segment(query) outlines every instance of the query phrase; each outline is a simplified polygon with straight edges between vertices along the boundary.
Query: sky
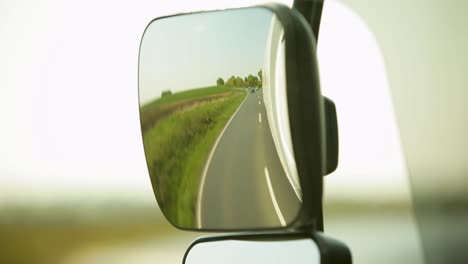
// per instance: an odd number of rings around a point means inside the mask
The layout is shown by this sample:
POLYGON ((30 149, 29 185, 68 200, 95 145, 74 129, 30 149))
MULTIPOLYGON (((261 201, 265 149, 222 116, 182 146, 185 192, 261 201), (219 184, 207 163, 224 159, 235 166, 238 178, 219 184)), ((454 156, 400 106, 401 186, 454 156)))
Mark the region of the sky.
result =
MULTIPOLYGON (((0 206, 11 203, 51 203, 67 201, 91 202, 121 199, 146 203, 155 203, 145 162, 138 116, 138 50, 145 26, 155 17, 175 13, 259 4, 266 1, 199 1, 192 3, 185 1, 160 2, 156 1, 84 1, 69 3, 58 1, 15 1, 1 2, 0 15, 0 121, 0 206)), ((325 178, 325 197, 336 199, 409 199, 408 180, 392 106, 384 62, 375 38, 364 22, 351 10, 339 2, 327 1, 324 11, 318 51, 322 89, 337 105, 340 134, 340 158, 338 170, 325 178)))
POLYGON ((216 84, 216 80, 220 77, 226 81, 230 76, 239 76, 243 78, 250 74, 256 75, 263 65, 267 36, 273 13, 265 8, 255 8, 253 9, 235 10, 227 12, 215 12, 166 18, 155 21, 149 25, 144 35, 140 52, 139 77, 140 98, 143 103, 160 96, 162 91, 169 90, 173 92, 202 87, 212 86, 216 84))

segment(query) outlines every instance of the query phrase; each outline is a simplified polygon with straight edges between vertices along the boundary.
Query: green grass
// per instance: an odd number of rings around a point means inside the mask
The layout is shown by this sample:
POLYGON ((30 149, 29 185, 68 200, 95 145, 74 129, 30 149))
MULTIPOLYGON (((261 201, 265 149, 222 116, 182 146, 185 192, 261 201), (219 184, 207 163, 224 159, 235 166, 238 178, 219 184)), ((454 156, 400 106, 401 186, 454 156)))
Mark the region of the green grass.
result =
MULTIPOLYGON (((196 106, 192 106, 188 109, 180 109, 161 120, 153 127, 144 132, 143 137, 147 162, 153 186, 161 208, 165 215, 181 226, 190 227, 195 225, 196 202, 198 194, 200 176, 212 146, 229 119, 242 102, 246 95, 245 91, 229 89, 230 95, 209 101, 202 101, 196 106)), ((186 94, 182 97, 186 100, 190 97, 186 94)), ((199 94, 198 91, 193 93, 199 94)), ((218 87, 215 89, 223 89, 218 87)))
POLYGON ((140 109, 140 115, 141 127, 144 134, 147 130, 156 125, 158 121, 183 108, 187 108, 204 102, 216 100, 230 95, 239 92, 239 90, 223 87, 214 86, 214 87, 199 88, 164 96, 144 105, 140 109))

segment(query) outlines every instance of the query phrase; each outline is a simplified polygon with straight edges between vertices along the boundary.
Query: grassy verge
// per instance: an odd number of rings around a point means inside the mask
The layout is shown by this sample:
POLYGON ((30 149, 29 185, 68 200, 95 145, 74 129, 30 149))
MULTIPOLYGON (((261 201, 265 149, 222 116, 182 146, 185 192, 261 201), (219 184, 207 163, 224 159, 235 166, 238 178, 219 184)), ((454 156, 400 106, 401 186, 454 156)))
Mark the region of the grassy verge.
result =
POLYGON ((231 116, 239 106, 245 97, 246 92, 238 90, 230 90, 229 95, 210 101, 204 101, 188 108, 183 108, 158 121, 157 124, 144 132, 143 138, 145 146, 146 157, 153 186, 162 210, 168 218, 172 219, 181 226, 191 226, 195 225, 196 202, 198 193, 200 176, 203 168, 213 144, 231 116))
POLYGON ((142 106, 141 109, 143 111, 160 105, 172 103, 185 100, 191 100, 205 97, 213 95, 232 91, 232 88, 228 88, 223 86, 222 87, 216 86, 211 86, 213 87, 208 87, 193 89, 185 91, 172 94, 168 96, 164 96, 142 106))
POLYGON ((140 108, 141 115, 140 116, 142 130, 144 134, 149 129, 154 126, 161 120, 175 112, 202 104, 208 102, 220 99, 227 96, 230 96, 235 90, 223 87, 207 87, 205 88, 199 88, 164 96, 153 101, 145 105, 140 108))

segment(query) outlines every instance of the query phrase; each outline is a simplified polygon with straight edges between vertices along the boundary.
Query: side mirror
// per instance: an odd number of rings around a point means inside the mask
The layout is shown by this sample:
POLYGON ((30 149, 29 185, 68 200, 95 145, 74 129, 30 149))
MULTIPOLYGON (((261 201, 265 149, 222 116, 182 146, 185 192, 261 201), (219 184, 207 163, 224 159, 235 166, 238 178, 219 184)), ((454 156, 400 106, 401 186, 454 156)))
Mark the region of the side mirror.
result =
POLYGON ((257 7, 176 15, 155 19, 148 25, 142 38, 139 57, 139 91, 141 128, 148 170, 155 196, 164 215, 174 226, 184 229, 213 231, 275 229, 303 226, 316 227, 321 214, 322 182, 327 169, 325 145, 325 130, 324 103, 320 90, 314 37, 303 17, 296 11, 281 5, 267 5, 257 7))
POLYGON ((217 263, 236 264, 243 263, 247 264, 266 263, 273 263, 284 264, 288 263, 305 264, 351 264, 352 260, 351 253, 347 246, 343 243, 326 236, 321 233, 279 233, 275 234, 259 234, 237 235, 201 238, 192 243, 184 255, 183 264, 213 264, 217 263))

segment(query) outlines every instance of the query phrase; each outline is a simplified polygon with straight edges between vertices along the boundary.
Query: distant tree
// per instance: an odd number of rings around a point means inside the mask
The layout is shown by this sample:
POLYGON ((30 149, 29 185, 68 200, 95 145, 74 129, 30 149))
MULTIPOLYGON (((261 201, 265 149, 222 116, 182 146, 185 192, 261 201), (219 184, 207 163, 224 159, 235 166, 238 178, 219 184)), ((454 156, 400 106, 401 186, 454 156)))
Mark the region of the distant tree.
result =
POLYGON ((170 90, 164 90, 163 92, 162 90, 161 97, 163 97, 168 96, 172 94, 172 91, 170 90))
POLYGON ((241 77, 237 76, 239 77, 236 77, 235 82, 235 87, 240 88, 244 86, 244 81, 241 77))
POLYGON ((247 83, 245 78, 242 79, 242 84, 241 88, 247 88, 247 86, 248 88, 247 83))
POLYGON ((260 81, 262 82, 263 80, 263 76, 262 69, 257 73, 257 77, 258 76, 260 81))
POLYGON ((256 76, 254 76, 254 80, 253 78, 255 85, 256 86, 258 86, 260 81, 258 77, 256 76))
POLYGON ((246 77, 247 79, 247 86, 250 87, 258 87, 258 77, 251 74, 246 77))
POLYGON ((225 85, 232 88, 233 87, 235 87, 236 83, 236 78, 235 76, 231 76, 226 82, 225 85))
POLYGON ((219 78, 218 78, 216 82, 217 84, 217 86, 222 86, 226 83, 224 81, 221 77, 219 78))

